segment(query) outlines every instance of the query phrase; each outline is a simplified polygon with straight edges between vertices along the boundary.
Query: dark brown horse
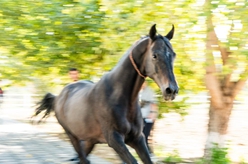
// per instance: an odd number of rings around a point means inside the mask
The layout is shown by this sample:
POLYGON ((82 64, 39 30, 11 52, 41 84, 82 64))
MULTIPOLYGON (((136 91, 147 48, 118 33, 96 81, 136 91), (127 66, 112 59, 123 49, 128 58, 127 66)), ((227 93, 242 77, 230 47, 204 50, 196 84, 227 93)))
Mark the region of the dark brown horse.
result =
POLYGON ((101 78, 100 82, 94 83, 87 81, 81 81, 67 85, 57 97, 49 93, 44 97, 36 111, 36 115, 45 110, 45 116, 49 114, 51 110, 55 110, 57 119, 68 135, 74 147, 78 154, 82 164, 88 164, 89 162, 86 158, 93 148, 96 143, 106 143, 115 150, 123 161, 129 164, 137 164, 136 160, 130 153, 125 144, 134 148, 141 159, 146 164, 152 164, 142 132, 143 126, 143 122, 137 96, 142 84, 147 76, 154 80, 160 88, 165 100, 173 100, 178 92, 178 86, 173 71, 173 65, 175 54, 170 43, 174 33, 174 26, 166 36, 156 35, 156 25, 153 25, 150 30, 149 36, 143 38, 136 42, 127 52, 115 68, 101 78))

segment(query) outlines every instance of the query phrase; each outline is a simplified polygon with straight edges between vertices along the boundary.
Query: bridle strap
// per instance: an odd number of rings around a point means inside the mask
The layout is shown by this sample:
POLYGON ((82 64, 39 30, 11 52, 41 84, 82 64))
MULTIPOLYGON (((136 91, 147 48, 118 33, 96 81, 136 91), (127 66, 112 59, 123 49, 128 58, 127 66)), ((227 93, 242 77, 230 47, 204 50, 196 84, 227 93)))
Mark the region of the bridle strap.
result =
POLYGON ((147 77, 141 73, 137 67, 137 65, 136 65, 132 55, 132 50, 131 53, 129 55, 130 60, 133 66, 136 71, 141 77, 145 79, 147 77))

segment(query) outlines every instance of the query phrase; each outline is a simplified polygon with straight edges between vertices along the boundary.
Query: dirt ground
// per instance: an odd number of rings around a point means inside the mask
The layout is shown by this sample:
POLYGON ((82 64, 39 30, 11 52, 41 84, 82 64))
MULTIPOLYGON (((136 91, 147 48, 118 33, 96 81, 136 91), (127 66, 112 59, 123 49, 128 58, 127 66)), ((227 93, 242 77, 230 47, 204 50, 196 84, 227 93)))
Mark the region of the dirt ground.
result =
MULTIPOLYGON (((154 141, 154 154, 161 159, 164 158, 176 150, 181 158, 198 158, 202 156, 204 149, 204 145, 206 140, 208 117, 208 111, 206 106, 200 105, 198 106, 194 106, 192 109, 188 110, 189 114, 185 117, 181 117, 180 115, 175 113, 171 113, 165 114, 163 119, 157 120, 155 127, 153 139, 154 141)), ((239 162, 242 160, 248 163, 248 120, 247 122, 248 114, 248 110, 245 109, 244 106, 236 106, 232 113, 229 124, 228 133, 226 137, 228 142, 229 152, 229 157, 234 161, 239 162)), ((32 126, 37 126, 40 130, 68 141, 68 140, 62 128, 57 122, 55 117, 51 116, 45 122, 38 125, 34 124, 32 126)), ((9 108, 4 110, 0 110, 0 115, 1 115, 24 122, 30 123, 30 117, 33 113, 33 109, 24 108, 22 109, 9 108)), ((107 160, 117 164, 121 163, 118 157, 114 151, 105 144, 98 144, 94 149, 92 153, 107 160)), ((132 149, 131 151, 133 154, 134 152, 132 149)))

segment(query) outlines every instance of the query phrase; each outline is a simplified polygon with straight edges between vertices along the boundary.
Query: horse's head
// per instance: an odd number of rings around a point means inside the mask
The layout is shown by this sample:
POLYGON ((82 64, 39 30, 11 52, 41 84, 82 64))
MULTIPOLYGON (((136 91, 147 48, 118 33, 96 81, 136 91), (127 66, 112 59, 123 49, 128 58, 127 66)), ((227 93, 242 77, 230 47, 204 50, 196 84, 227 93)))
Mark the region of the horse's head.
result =
POLYGON ((150 39, 150 43, 148 48, 146 52, 145 63, 145 69, 146 75, 153 79, 161 89, 163 96, 165 100, 173 100, 177 94, 179 90, 175 77, 173 70, 173 65, 176 54, 173 50, 171 43, 170 45, 170 41, 173 37, 174 31, 174 25, 172 28, 170 32, 165 36, 160 35, 156 35, 156 25, 153 25, 150 30, 149 35, 150 39))

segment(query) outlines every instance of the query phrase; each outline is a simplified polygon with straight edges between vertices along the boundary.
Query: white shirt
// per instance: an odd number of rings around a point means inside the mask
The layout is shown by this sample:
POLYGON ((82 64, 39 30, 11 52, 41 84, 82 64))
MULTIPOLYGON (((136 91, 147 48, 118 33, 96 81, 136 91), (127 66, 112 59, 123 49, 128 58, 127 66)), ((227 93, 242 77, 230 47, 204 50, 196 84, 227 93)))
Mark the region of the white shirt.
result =
POLYGON ((145 104, 141 109, 142 116, 143 118, 147 118, 149 116, 151 109, 151 104, 156 103, 155 94, 151 88, 147 87, 146 87, 140 91, 139 94, 139 99, 140 103, 145 102, 145 104))

